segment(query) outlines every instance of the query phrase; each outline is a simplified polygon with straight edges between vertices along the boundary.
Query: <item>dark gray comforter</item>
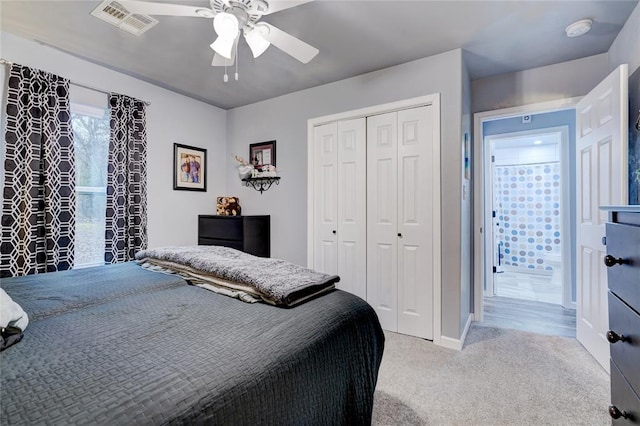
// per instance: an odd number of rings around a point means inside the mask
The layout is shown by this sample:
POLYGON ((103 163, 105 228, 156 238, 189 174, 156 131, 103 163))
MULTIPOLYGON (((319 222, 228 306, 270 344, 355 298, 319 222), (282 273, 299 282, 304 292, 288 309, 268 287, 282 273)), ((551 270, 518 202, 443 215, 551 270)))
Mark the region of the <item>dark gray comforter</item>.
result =
POLYGON ((147 271, 132 263, 2 280, 2 288, 29 313, 30 322, 22 342, 0 353, 1 379, 1 424, 234 424, 322 425, 370 423, 375 385, 384 345, 384 337, 373 309, 358 297, 337 290, 292 309, 283 309, 263 304, 249 304, 189 285, 179 277, 147 271))

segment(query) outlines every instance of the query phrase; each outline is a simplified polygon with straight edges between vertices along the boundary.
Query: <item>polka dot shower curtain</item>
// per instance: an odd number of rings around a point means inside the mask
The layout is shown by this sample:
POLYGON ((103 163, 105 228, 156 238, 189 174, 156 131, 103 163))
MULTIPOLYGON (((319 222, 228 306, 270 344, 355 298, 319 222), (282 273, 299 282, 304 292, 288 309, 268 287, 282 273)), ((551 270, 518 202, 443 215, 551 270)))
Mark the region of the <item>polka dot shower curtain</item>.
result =
POLYGON ((550 163, 495 166, 494 185, 494 193, 497 221, 497 237, 500 247, 500 255, 501 265, 530 270, 542 270, 551 271, 552 267, 545 264, 545 253, 560 252, 560 166, 558 162, 548 162, 550 163))
POLYGON ((133 260, 136 252, 147 247, 147 218, 146 125, 146 114, 144 102, 121 94, 110 94, 110 137, 108 163, 105 260, 108 264, 133 260))
POLYGON ((69 80, 40 70, 13 64, 9 73, 6 110, 5 154, 2 223, 2 242, 0 248, 0 277, 18 276, 70 269, 73 265, 75 221, 75 176, 73 138, 70 116, 69 91, 69 80))

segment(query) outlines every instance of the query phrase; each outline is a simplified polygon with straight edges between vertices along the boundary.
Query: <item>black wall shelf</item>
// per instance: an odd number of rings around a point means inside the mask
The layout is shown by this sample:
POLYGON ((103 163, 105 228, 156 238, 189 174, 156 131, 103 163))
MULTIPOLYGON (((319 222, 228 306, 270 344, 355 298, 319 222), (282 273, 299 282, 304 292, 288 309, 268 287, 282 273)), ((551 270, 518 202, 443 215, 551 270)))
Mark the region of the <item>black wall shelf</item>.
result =
POLYGON ((280 177, 257 177, 253 178, 246 178, 242 179, 246 187, 252 187, 261 193, 268 190, 273 184, 279 185, 280 177))

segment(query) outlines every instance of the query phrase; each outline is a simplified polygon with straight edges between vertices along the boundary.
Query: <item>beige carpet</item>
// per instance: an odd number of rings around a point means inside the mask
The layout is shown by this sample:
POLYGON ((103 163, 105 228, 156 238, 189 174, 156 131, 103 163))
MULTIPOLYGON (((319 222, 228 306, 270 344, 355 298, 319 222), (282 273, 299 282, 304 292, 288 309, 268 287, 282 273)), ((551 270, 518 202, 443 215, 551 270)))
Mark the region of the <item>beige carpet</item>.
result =
POLYGON ((607 413, 609 401, 609 376, 575 339, 473 325, 469 331, 463 351, 455 351, 435 346, 431 342, 386 331, 385 351, 377 385, 373 416, 373 425, 608 425, 612 423, 607 413))

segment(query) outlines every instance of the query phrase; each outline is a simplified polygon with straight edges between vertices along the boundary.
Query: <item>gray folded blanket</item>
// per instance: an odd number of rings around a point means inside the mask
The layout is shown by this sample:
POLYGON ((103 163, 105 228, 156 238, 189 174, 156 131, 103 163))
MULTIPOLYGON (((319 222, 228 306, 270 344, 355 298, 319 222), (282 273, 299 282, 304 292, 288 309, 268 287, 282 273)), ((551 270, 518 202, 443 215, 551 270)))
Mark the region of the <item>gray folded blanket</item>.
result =
POLYGON ((257 257, 234 249, 218 246, 186 246, 182 247, 167 247, 143 250, 137 253, 135 257, 140 262, 152 262, 157 259, 165 267, 168 261, 182 267, 178 272, 183 272, 187 269, 196 270, 199 278, 204 275, 210 275, 216 278, 252 287, 266 300, 279 306, 292 307, 308 299, 332 290, 340 279, 338 276, 325 274, 279 259, 257 257))

